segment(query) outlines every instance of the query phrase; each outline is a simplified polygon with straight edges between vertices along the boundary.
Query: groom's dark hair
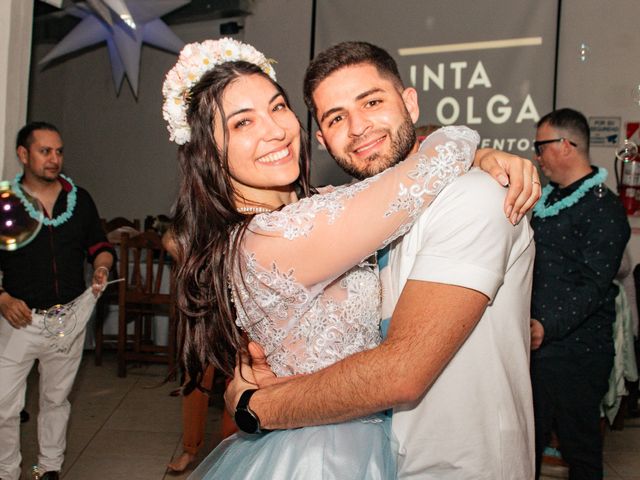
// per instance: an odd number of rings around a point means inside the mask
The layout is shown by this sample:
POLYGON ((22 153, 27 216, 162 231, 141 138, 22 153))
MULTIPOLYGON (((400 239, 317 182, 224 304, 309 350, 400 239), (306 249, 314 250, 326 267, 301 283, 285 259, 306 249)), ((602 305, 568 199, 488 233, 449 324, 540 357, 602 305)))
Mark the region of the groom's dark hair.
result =
POLYGON ((362 64, 369 64, 375 67, 380 75, 392 81, 400 91, 405 89, 396 63, 387 51, 370 43, 358 41, 350 41, 337 44, 322 52, 313 59, 307 69, 305 74, 303 91, 304 95, 304 101, 315 119, 316 117, 316 109, 313 100, 313 93, 323 80, 336 71, 344 67, 362 64))

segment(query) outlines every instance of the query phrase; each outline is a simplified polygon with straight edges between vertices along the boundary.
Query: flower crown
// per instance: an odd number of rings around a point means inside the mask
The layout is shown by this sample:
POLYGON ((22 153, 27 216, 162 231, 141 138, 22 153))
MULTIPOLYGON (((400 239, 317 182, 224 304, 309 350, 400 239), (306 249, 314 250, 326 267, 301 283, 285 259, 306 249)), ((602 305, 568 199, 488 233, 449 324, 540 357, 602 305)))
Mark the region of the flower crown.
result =
POLYGON ((225 62, 244 61, 255 64, 275 81, 276 79, 275 72, 271 64, 273 60, 268 59, 251 45, 240 42, 230 38, 224 38, 217 40, 205 40, 204 42, 187 44, 180 53, 178 61, 174 67, 167 73, 163 86, 163 117, 168 123, 168 130, 170 134, 170 140, 181 146, 190 140, 191 134, 186 115, 191 88, 197 83, 206 72, 225 62))

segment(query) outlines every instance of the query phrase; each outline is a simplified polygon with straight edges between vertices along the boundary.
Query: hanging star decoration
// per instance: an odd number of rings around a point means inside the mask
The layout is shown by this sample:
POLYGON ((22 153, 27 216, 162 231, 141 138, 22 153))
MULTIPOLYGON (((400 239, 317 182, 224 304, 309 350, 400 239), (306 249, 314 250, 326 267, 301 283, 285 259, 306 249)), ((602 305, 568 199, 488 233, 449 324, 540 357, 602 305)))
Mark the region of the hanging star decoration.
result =
POLYGON ((112 75, 116 90, 119 95, 125 74, 136 98, 138 92, 140 59, 142 42, 178 54, 184 44, 159 17, 187 4, 191 0, 87 0, 64 9, 65 13, 81 19, 80 23, 59 42, 39 63, 45 65, 52 60, 82 49, 102 42, 106 42, 111 64, 112 75))
POLYGON ((40 0, 44 3, 46 3, 58 8, 62 8, 63 2, 63 0, 40 0))

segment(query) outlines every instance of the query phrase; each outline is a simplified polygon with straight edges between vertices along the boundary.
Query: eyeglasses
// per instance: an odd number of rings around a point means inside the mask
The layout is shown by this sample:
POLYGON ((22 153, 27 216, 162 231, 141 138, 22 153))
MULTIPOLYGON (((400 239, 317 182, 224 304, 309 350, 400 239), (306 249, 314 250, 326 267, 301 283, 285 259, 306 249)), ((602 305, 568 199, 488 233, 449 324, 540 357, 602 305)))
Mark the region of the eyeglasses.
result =
POLYGON ((572 141, 562 137, 559 138, 553 139, 548 140, 534 141, 533 146, 534 146, 534 150, 537 156, 541 156, 543 149, 541 148, 540 147, 546 144, 557 142, 561 142, 567 140, 569 144, 577 148, 577 144, 572 141))

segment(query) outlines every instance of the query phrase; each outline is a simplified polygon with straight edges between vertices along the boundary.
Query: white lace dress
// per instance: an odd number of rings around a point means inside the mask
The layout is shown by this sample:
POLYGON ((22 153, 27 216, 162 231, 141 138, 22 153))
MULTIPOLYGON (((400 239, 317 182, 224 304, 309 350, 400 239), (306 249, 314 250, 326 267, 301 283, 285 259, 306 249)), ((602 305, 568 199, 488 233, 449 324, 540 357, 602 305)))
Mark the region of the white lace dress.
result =
MULTIPOLYGON (((362 260, 406 232, 439 191, 470 167, 479 138, 477 133, 464 127, 444 127, 427 138, 418 153, 375 177, 323 194, 304 199, 279 211, 255 216, 244 236, 231 283, 238 324, 250 338, 264 347, 271 368, 279 376, 314 372, 354 353, 376 347, 381 341, 379 328, 380 286, 375 268, 362 260)), ((265 435, 234 435, 220 444, 189 478, 194 479, 395 479, 395 451, 387 417, 381 414, 340 424, 272 432, 265 435)))

